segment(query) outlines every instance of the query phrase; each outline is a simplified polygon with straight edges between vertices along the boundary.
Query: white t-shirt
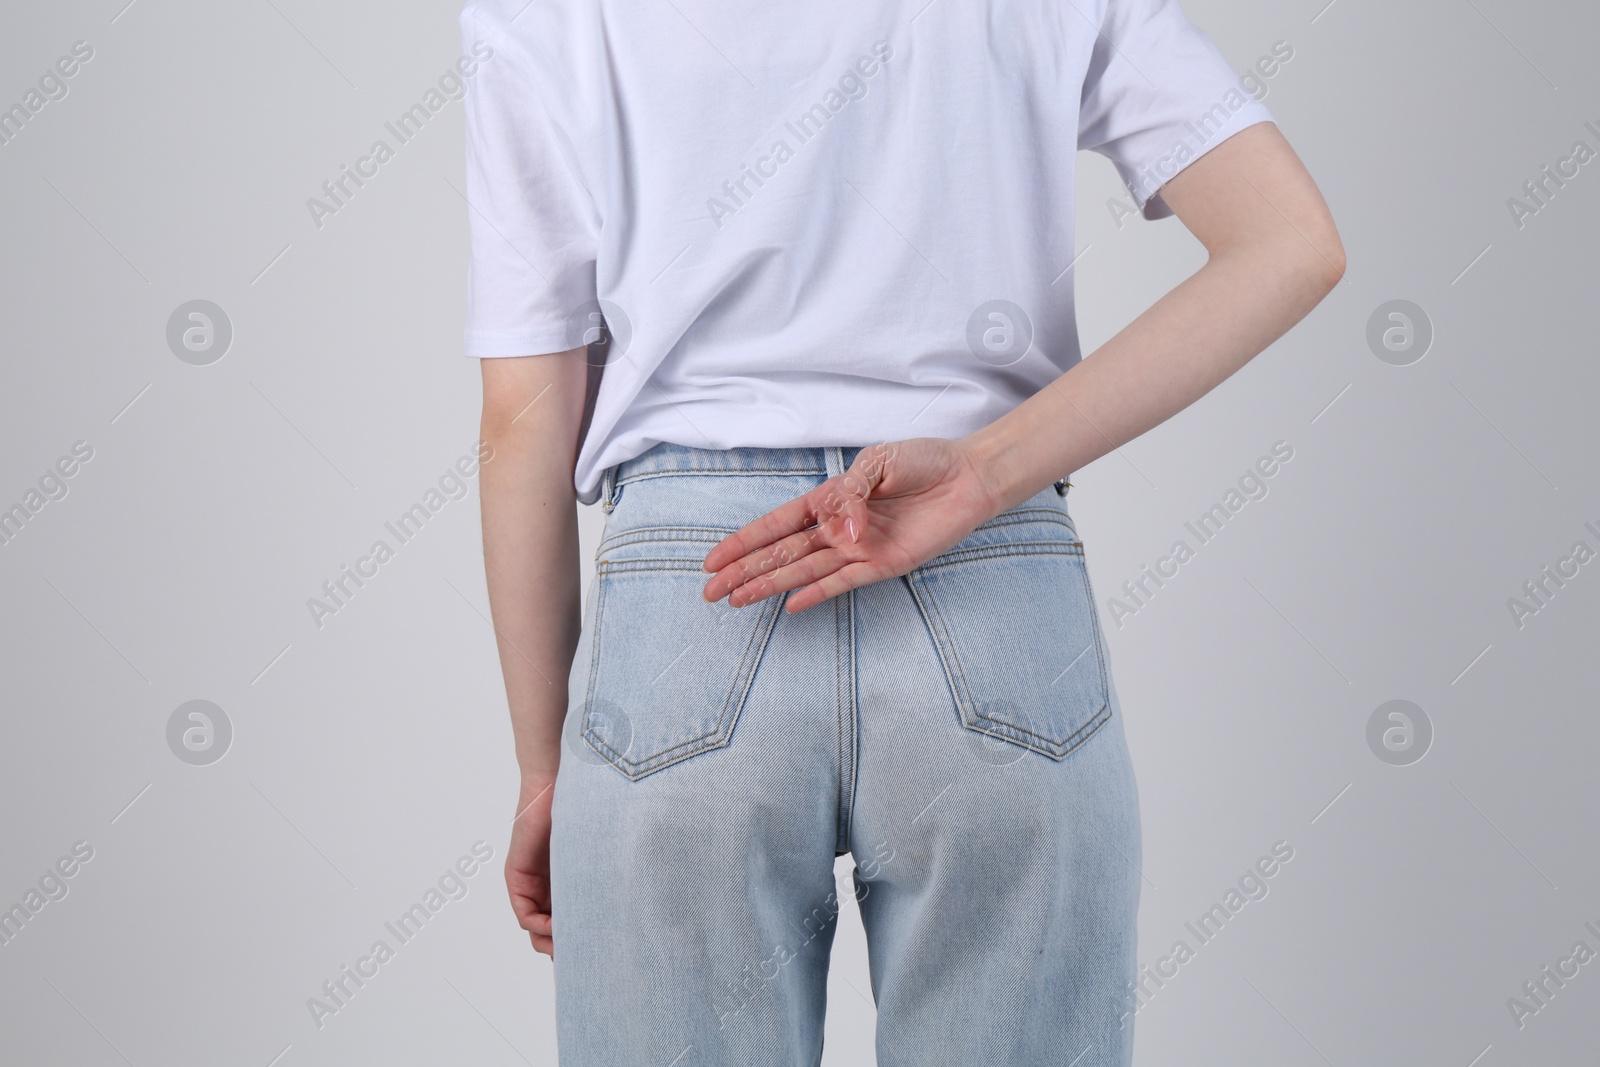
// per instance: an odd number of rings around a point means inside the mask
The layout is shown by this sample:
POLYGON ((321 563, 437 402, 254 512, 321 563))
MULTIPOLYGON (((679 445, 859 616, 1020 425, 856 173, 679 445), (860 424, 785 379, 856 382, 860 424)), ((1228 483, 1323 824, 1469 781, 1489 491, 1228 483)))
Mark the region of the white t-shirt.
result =
POLYGON ((574 476, 580 501, 595 502, 602 470, 664 441, 705 448, 853 445, 922 436, 959 438, 1000 417, 1080 360, 1072 287, 1074 170, 1080 148, 1110 157, 1146 218, 1172 214, 1155 191, 1183 167, 1237 130, 1272 117, 1174 0, 767 0, 468 0, 459 18, 466 55, 480 57, 466 80, 466 187, 471 238, 465 352, 478 358, 562 352, 609 336, 604 369, 574 476))

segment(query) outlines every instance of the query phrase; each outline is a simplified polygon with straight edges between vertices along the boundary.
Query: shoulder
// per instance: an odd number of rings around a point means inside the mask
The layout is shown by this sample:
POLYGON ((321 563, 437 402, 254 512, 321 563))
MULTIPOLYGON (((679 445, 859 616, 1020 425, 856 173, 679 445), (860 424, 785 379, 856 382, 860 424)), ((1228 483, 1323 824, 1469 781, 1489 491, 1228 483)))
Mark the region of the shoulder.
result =
POLYGON ((570 33, 578 27, 593 22, 599 14, 599 0, 466 0, 458 16, 463 35, 527 42, 536 36, 545 40, 552 34, 570 33))
POLYGON ((531 0, 465 0, 459 16, 462 27, 470 26, 493 32, 505 30, 521 17, 532 18, 536 4, 531 0))
POLYGON ((458 17, 463 50, 505 58, 504 66, 512 68, 552 89, 578 77, 585 69, 583 58, 597 55, 596 41, 602 36, 601 0, 466 0, 458 17))

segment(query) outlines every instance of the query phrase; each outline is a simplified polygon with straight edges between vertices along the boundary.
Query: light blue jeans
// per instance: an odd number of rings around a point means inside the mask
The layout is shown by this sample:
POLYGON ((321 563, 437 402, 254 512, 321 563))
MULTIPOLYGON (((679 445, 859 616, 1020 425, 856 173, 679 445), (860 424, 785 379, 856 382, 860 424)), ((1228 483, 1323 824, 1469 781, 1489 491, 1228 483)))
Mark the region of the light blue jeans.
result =
POLYGON ((858 448, 704 450, 665 444, 606 472, 602 504, 608 513, 570 681, 571 707, 554 798, 551 856, 559 1056, 565 1067, 816 1067, 821 1055, 829 952, 841 903, 833 863, 848 851, 868 945, 880 1067, 1123 1067, 1130 1063, 1140 845, 1137 793, 1082 550, 1059 483, 982 525, 957 546, 902 578, 880 581, 790 617, 777 596, 737 610, 703 601, 703 557, 724 535, 847 468, 858 448))

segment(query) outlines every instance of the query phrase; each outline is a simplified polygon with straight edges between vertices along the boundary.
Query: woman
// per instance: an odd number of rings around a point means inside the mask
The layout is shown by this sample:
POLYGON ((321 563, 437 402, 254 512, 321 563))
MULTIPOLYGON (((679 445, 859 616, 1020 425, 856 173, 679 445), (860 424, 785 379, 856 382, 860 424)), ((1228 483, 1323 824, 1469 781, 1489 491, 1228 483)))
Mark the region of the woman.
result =
POLYGON ((817 1064, 821 1051, 828 951, 838 910, 834 860, 849 851, 870 954, 879 1064, 1128 1064, 1139 847, 1137 799, 1106 650, 1066 497, 1066 476, 1194 403, 1304 316, 1343 275, 1343 250, 1319 191, 1262 106, 1173 0, 836 0, 797 6, 690 2, 470 0, 460 22, 475 63, 466 108, 472 252, 465 346, 484 372, 482 509, 488 581, 522 779, 506 872, 514 911, 536 949, 553 956, 563 1064, 817 1064), (1129 187, 1125 212, 1178 217, 1208 251, 1206 264, 1083 361, 1073 313, 1073 177, 1079 148, 1109 156, 1129 187), (584 616, 574 501, 603 504, 606 525, 584 616))

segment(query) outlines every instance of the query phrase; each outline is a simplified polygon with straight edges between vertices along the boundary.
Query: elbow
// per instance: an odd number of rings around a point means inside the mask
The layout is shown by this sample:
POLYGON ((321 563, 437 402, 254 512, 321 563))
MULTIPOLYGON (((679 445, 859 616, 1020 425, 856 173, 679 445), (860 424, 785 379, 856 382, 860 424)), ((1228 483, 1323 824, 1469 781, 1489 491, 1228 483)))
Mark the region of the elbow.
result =
POLYGON ((1276 290, 1281 297, 1297 304, 1308 298, 1307 310, 1328 295, 1343 279, 1347 268, 1346 251, 1330 216, 1320 213, 1291 221, 1279 214, 1280 224, 1261 232, 1230 236, 1227 240, 1208 245, 1208 263, 1225 263, 1259 280, 1270 290, 1276 290))
POLYGON ((1324 239, 1318 244, 1321 262, 1317 269, 1319 278, 1325 286, 1323 296, 1332 290, 1344 277, 1347 265, 1345 249, 1336 230, 1330 222, 1324 239))
POLYGON ((1255 268, 1274 280, 1285 298, 1307 311, 1323 300, 1343 279, 1346 269, 1345 251, 1336 231, 1331 226, 1315 231, 1302 229, 1291 235, 1278 237, 1266 246, 1255 249, 1255 268))
POLYGON ((1345 249, 1331 216, 1324 214, 1304 235, 1302 246, 1303 274, 1307 283, 1315 289, 1319 301, 1335 288, 1344 277, 1347 265, 1345 249))

